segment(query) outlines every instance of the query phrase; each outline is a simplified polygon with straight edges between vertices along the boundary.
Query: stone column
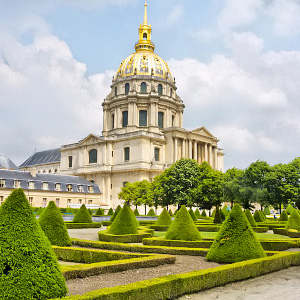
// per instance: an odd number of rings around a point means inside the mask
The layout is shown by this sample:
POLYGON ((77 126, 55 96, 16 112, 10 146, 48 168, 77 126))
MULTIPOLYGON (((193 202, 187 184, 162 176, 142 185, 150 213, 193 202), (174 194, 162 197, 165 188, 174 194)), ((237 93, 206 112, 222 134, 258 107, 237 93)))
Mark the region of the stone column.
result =
POLYGON ((107 121, 108 117, 107 119, 108 110, 106 109, 105 109, 103 111, 103 131, 108 131, 108 126, 107 121))
POLYGON ((208 145, 206 142, 204 145, 204 161, 208 162, 208 145))
POLYGON ((189 140, 189 158, 193 159, 192 158, 192 140, 189 140))
POLYGON ((134 126, 138 126, 138 110, 136 102, 133 102, 133 112, 132 121, 133 119, 132 123, 134 126))
POLYGON ((151 102, 150 106, 149 121, 149 126, 155 126, 155 103, 151 102))
POLYGON ((201 144, 198 144, 198 164, 201 164, 202 160, 202 157, 201 144))
POLYGON ((186 141, 184 138, 182 141, 182 157, 185 158, 186 156, 186 141))
POLYGON ((166 118, 166 124, 164 124, 164 127, 169 128, 167 127, 171 127, 171 117, 170 108, 168 107, 166 111, 166 115, 165 120, 166 118))
POLYGON ((217 170, 218 170, 218 163, 217 154, 218 150, 217 147, 214 147, 214 169, 217 170))
POLYGON ((208 150, 209 154, 209 162, 210 166, 213 166, 212 153, 212 146, 210 143, 208 146, 209 152, 208 150))
POLYGON ((177 160, 177 151, 178 153, 177 144, 177 139, 175 136, 174 141, 174 162, 178 161, 177 160))
POLYGON ((105 166, 107 163, 106 159, 107 155, 107 150, 106 143, 103 143, 102 150, 102 157, 103 155, 102 160, 102 162, 105 166))
POLYGON ((197 162, 198 161, 197 148, 197 142, 195 139, 194 144, 194 158, 197 162))
POLYGON ((133 102, 130 102, 128 105, 128 126, 132 126, 133 124, 133 102))

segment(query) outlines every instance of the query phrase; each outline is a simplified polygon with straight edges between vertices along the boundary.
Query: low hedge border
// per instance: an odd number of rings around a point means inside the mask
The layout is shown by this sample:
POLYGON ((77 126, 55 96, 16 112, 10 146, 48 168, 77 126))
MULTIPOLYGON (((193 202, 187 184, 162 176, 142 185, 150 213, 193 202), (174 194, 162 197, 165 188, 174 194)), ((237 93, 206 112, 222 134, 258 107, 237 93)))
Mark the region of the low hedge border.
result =
POLYGON ((163 276, 158 278, 137 282, 131 284, 109 288, 103 288, 99 290, 89 292, 83 295, 69 296, 62 299, 69 300, 108 300, 112 299, 117 300, 131 299, 140 300, 157 300, 172 299, 188 293, 193 293, 210 288, 224 285, 230 283, 255 277, 283 269, 291 266, 300 265, 300 252, 286 252, 267 257, 250 260, 221 266, 214 268, 191 272, 183 274, 163 276))
POLYGON ((103 230, 98 232, 98 237, 100 241, 110 242, 123 243, 141 243, 143 238, 148 238, 152 237, 153 233, 153 229, 150 233, 149 230, 139 230, 139 233, 137 234, 117 235, 109 234, 107 230, 103 230))
POLYGON ((77 223, 69 222, 65 222, 67 229, 72 229, 89 228, 101 228, 101 223, 94 222, 92 223, 77 223))
POLYGON ((107 221, 103 221, 101 222, 103 226, 110 226, 112 223, 113 222, 107 221))
POLYGON ((213 242, 214 241, 193 241, 173 240, 167 240, 160 238, 146 238, 141 242, 145 245, 157 246, 172 247, 176 247, 195 248, 205 248, 209 249, 213 242))
POLYGON ((253 227, 251 228, 255 231, 253 232, 262 233, 267 232, 269 229, 269 227, 265 226, 263 227, 253 227))
POLYGON ((279 234, 291 237, 292 238, 300 238, 300 232, 296 230, 283 228, 274 228, 273 231, 275 234, 279 234))
POLYGON ((273 230, 275 228, 281 228, 285 227, 285 226, 287 222, 288 221, 282 221, 280 222, 273 223, 261 222, 257 222, 257 224, 259 227, 263 227, 265 226, 269 227, 270 230, 273 230))
POLYGON ((201 232, 201 231, 206 232, 218 232, 221 226, 215 225, 208 225, 202 226, 196 225, 197 229, 201 232))
POLYGON ((157 220, 138 220, 139 224, 142 225, 154 225, 156 221, 157 220))
POLYGON ((283 251, 292 248, 300 248, 300 241, 299 239, 275 240, 263 239, 259 239, 260 242, 262 246, 265 251, 283 251))
POLYGON ((126 251, 130 252, 149 253, 167 254, 172 255, 180 255, 201 256, 206 256, 208 249, 202 248, 193 248, 175 247, 153 246, 136 245, 121 243, 108 242, 100 241, 92 241, 76 239, 72 239, 72 244, 78 246, 82 247, 97 248, 111 250, 126 251))
POLYGON ((152 225, 151 224, 150 229, 154 229, 156 231, 167 231, 169 229, 169 225, 152 225))

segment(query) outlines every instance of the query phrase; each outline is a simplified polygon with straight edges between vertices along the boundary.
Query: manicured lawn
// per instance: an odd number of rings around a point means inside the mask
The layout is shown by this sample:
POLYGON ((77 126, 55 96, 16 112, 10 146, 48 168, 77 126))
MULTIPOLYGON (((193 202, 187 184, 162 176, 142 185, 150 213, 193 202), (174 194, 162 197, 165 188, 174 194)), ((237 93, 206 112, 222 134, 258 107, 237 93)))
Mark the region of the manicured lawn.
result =
MULTIPOLYGON (((256 233, 256 234, 258 238, 267 239, 289 239, 289 237, 281 235, 276 234, 264 233, 256 233)), ((218 232, 200 232, 202 238, 209 239, 213 239, 216 237, 217 233, 218 232)), ((154 235, 154 237, 164 237, 166 233, 167 232, 160 232, 156 231, 154 235)))

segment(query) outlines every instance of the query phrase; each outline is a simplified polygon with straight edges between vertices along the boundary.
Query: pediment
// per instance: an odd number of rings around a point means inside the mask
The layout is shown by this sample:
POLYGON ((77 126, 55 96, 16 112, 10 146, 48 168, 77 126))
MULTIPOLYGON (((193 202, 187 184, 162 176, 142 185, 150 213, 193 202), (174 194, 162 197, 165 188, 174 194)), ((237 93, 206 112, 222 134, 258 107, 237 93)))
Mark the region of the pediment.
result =
POLYGON ((84 145, 91 145, 96 143, 103 142, 103 139, 95 134, 91 134, 93 133, 90 134, 79 142, 80 147, 81 146, 84 145))
POLYGON ((204 126, 197 128, 191 131, 194 133, 204 136, 211 138, 215 138, 215 136, 208 131, 204 126))

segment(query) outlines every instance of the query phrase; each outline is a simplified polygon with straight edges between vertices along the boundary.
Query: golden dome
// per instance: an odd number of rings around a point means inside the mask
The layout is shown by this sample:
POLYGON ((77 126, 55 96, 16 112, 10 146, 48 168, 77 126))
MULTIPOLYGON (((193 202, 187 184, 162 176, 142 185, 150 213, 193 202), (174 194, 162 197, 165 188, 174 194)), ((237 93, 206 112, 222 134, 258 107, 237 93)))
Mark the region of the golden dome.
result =
POLYGON ((122 62, 116 74, 115 79, 117 80, 137 75, 149 76, 153 76, 163 78, 173 83, 174 81, 167 64, 161 57, 154 53, 155 45, 151 41, 151 25, 147 23, 147 3, 145 3, 144 21, 139 28, 139 41, 135 44, 135 48, 136 52, 132 54, 123 61, 122 62))

